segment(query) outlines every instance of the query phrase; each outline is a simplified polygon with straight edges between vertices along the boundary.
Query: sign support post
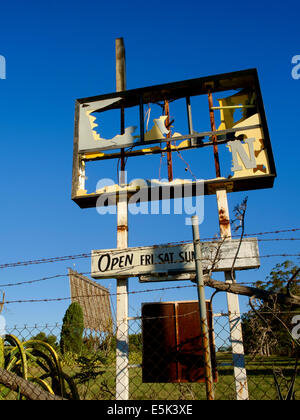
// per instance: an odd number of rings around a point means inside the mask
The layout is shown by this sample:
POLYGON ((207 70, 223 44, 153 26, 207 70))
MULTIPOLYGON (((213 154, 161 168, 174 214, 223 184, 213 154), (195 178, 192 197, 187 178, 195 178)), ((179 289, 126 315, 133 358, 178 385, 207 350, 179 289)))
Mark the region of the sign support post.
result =
POLYGON ((204 285, 201 247, 199 229, 199 225, 198 216, 192 216, 193 235, 195 255, 196 274, 199 304, 200 318, 200 327, 202 339, 202 344, 204 356, 204 366, 207 400, 214 400, 214 393, 210 347, 209 334, 207 318, 207 312, 205 296, 204 285))
MULTIPOLYGON (((235 383, 237 400, 249 400, 247 377, 245 363, 243 340, 239 301, 238 295, 230 293, 227 293, 227 300, 229 317, 230 333, 232 348, 235 383)), ((222 238, 231 239, 231 230, 229 213, 227 193, 226 189, 221 189, 216 191, 219 218, 220 234, 222 238)), ((235 274, 232 275, 231 271, 225 271, 225 279, 226 283, 236 283, 235 274)))
MULTIPOLYGON (((249 400, 247 377, 245 363, 243 340, 240 312, 239 301, 238 295, 227 293, 227 300, 229 317, 230 333, 232 349, 235 382, 236 390, 236 396, 237 400, 249 400)), ((231 231, 229 211, 227 194, 227 190, 224 186, 223 188, 216 189, 216 193, 218 210, 220 231, 221 238, 225 239, 232 239, 231 231)), ((208 101, 211 127, 214 132, 216 128, 214 113, 213 98, 211 93, 209 90, 208 95, 208 101)), ((218 148, 216 144, 216 136, 213 137, 214 147, 214 152, 216 172, 217 177, 221 176, 218 152, 218 148)), ((236 282, 234 271, 230 270, 231 271, 225 271, 225 281, 228 283, 232 283, 236 282)))
MULTIPOLYGON (((117 342, 116 351, 116 400, 129 400, 129 343, 128 320, 128 278, 117 279, 117 291, 116 320, 117 327, 116 338, 117 342)), ((117 249, 123 249, 128 247, 128 204, 127 195, 120 194, 117 201, 117 249)), ((122 91, 126 90, 125 50, 123 38, 118 38, 115 43, 116 51, 116 91, 122 91)), ((120 185, 125 184, 125 164, 124 149, 122 149, 121 162, 121 168, 119 176, 119 181, 120 185)), ((125 126, 124 115, 124 109, 121 109, 121 132, 123 135, 125 126)))

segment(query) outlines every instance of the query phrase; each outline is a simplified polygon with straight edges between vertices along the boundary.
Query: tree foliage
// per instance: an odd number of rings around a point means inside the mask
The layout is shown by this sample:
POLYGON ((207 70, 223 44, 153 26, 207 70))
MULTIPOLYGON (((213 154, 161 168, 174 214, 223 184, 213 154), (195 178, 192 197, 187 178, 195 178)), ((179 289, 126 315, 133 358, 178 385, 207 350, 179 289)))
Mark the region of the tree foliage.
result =
MULTIPOLYGON (((274 302, 260 302, 242 317, 243 327, 243 332, 245 352, 249 354, 254 353, 267 356, 271 355, 294 356, 299 353, 299 347, 295 345, 291 337, 292 322, 295 312, 299 313, 299 307, 294 307, 290 305, 279 304, 274 297, 274 302)), ((299 266, 290 261, 286 261, 276 265, 267 277, 265 282, 257 282, 255 286, 274 293, 291 293, 296 296, 300 296, 300 287, 299 283, 300 279, 299 266), (293 278, 292 284, 288 284, 291 278, 293 278)))
POLYGON ((70 352, 78 354, 81 352, 83 344, 83 337, 84 325, 83 312, 81 307, 79 303, 73 302, 67 310, 63 319, 63 324, 62 328, 60 344, 60 348, 62 353, 70 352))
POLYGON ((58 349, 57 337, 54 335, 47 335, 43 332, 39 332, 39 333, 31 338, 31 340, 35 340, 42 341, 49 344, 50 345, 56 350, 58 349))

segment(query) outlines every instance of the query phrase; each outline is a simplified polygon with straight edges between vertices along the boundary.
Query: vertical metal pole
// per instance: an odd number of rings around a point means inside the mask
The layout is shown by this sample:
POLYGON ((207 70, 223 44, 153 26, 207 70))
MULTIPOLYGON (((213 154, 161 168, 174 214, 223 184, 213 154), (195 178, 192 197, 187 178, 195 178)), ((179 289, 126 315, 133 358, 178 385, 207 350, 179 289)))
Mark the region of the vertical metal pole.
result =
MULTIPOLYGON (((116 317, 117 329, 116 338, 117 342, 116 355, 116 400, 129 400, 129 343, 128 320, 128 279, 117 279, 117 294, 116 317)), ((117 201, 117 249, 123 249, 128 247, 128 204, 127 195, 120 195, 117 201)), ((126 81, 125 50, 123 38, 118 38, 115 43, 116 49, 116 91, 121 91, 126 90, 126 81)), ((125 162, 124 149, 121 149, 121 170, 119 176, 119 183, 124 184, 126 179, 125 174, 125 162)), ((124 109, 121 109, 121 133, 124 133, 125 121, 124 109)))
POLYGON ((200 318, 200 324, 203 347, 204 357, 204 363, 205 377, 207 400, 214 400, 214 395, 213 380, 211 358, 208 324, 207 319, 207 312, 205 296, 203 273, 201 244, 200 242, 199 225, 198 216, 192 216, 193 235, 194 247, 196 267, 196 273, 198 293, 199 304, 200 318))
MULTIPOLYGON (((186 104, 188 120, 189 134, 193 134, 194 133, 193 128, 192 114, 191 107, 190 97, 186 97, 186 104)), ((196 145, 197 143, 197 139, 192 138, 190 139, 189 140, 189 146, 196 145)))
MULTIPOLYGON (((249 398, 247 378, 245 363, 243 340, 239 301, 238 295, 227 293, 227 300, 229 317, 230 333, 231 340, 235 382, 236 390, 236 396, 237 400, 248 400, 249 398)), ((216 191, 219 218, 220 234, 222 238, 231 239, 231 230, 229 212, 227 194, 226 189, 216 191)), ((232 280, 231 271, 225 272, 225 281, 228 283, 236 282, 235 277, 232 280)))
POLYGON ((143 97, 141 94, 140 99, 139 109, 140 125, 140 138, 141 142, 144 142, 145 140, 145 136, 144 119, 144 108, 143 97))
MULTIPOLYGON (((169 182, 172 182, 173 180, 173 171, 172 154, 171 143, 169 142, 167 142, 167 158, 168 174, 168 178, 169 182)), ((166 122, 166 126, 169 126, 170 122, 169 102, 166 99, 164 102, 164 113, 167 117, 166 122)), ((167 138, 171 138, 170 133, 168 133, 167 136, 167 138)))
MULTIPOLYGON (((220 166, 218 150, 217 138, 216 135, 212 135, 213 146, 214 154, 215 165, 216 173, 216 177, 221 177, 220 166)), ((213 98, 211 92, 208 92, 208 96, 209 110, 211 126, 212 131, 216 131, 216 127, 214 115, 213 104, 213 98)))

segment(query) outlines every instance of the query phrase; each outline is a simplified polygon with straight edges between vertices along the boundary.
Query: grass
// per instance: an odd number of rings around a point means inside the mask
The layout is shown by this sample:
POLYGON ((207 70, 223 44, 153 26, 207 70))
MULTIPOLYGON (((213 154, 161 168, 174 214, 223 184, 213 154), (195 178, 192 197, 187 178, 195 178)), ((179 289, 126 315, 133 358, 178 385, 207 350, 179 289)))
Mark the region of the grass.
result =
MULTIPOLYGON (((282 392, 286 394, 290 378, 292 377, 295 360, 287 357, 277 357, 273 356, 269 357, 254 357, 246 356, 246 365, 249 395, 251 400, 276 400, 278 399, 273 376, 273 368, 278 372, 279 381, 282 392)), ((138 367, 130 368, 130 400, 206 400, 206 394, 205 384, 193 383, 142 383, 142 368, 138 367)), ((109 365, 105 367, 104 373, 81 384, 77 384, 81 400, 114 400, 116 383, 115 372, 115 358, 112 354, 109 365)), ((217 352, 218 376, 218 383, 215 384, 215 400, 235 400, 235 386, 233 366, 231 365, 232 359, 231 353, 217 352)), ((130 364, 139 365, 142 363, 142 359, 141 352, 133 350, 130 354, 130 364)), ((80 371, 79 367, 72 363, 64 366, 64 370, 68 375, 72 376, 80 371)), ((298 373, 295 385, 295 396, 298 401, 300 398, 300 377, 298 373)), ((11 393, 6 399, 15 399, 15 393, 11 393)))
MULTIPOLYGON (((280 373, 280 385, 284 395, 287 391, 288 387, 288 383, 293 373, 295 360, 285 357, 258 357, 254 358, 246 356, 246 364, 249 395, 251 400, 278 400, 273 375, 273 368, 280 373)), ((206 400, 206 394, 205 384, 191 383, 142 383, 142 369, 139 367, 130 368, 130 400, 206 400)), ((115 379, 115 366, 111 365, 102 376, 82 386, 81 391, 81 396, 85 399, 114 399, 115 379)), ((218 366, 218 383, 215 384, 215 400, 235 400, 235 389, 234 372, 232 366, 218 366)), ((217 353, 217 364, 230 364, 232 360, 230 353, 217 353)), ((132 352, 130 356, 130 364, 141 364, 141 354, 138 352, 132 352)), ((300 378, 298 374, 295 386, 295 393, 296 399, 300 399, 300 378)))

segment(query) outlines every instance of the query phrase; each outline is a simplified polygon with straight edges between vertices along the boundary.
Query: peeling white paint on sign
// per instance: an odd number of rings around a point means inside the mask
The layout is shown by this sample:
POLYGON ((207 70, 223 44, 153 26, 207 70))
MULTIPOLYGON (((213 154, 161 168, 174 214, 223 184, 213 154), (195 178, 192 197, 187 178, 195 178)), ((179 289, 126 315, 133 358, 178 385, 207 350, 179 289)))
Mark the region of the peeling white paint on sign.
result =
MULTIPOLYGON (((135 277, 142 275, 159 275, 163 273, 170 274, 195 272, 194 246, 192 242, 178 245, 168 245, 141 247, 122 249, 96 250, 92 251, 92 265, 91 269, 93 278, 135 277)), ((213 271, 224 271, 231 270, 240 242, 239 238, 235 240, 231 240, 208 242, 202 243, 203 269, 208 271, 214 264, 213 271)), ((234 266, 234 270, 240 270, 260 267, 259 253, 257 239, 251 238, 242 241, 234 266)))

